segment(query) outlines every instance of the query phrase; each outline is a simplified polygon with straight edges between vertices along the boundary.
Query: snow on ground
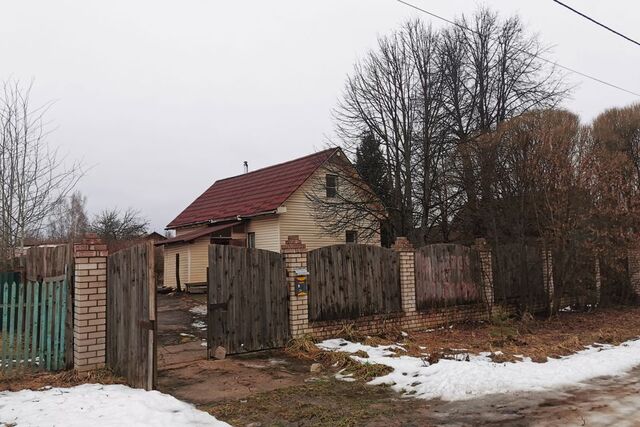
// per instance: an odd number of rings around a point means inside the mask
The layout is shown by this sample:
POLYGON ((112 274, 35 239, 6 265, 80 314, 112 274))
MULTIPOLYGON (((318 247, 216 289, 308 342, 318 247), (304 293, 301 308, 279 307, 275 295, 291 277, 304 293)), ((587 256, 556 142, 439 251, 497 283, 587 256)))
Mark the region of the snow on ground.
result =
POLYGON ((191 326, 194 328, 199 329, 206 329, 206 323, 200 320, 197 320, 193 322, 191 326))
POLYGON ((388 384, 396 391, 426 399, 440 398, 444 400, 465 400, 488 394, 533 391, 543 391, 555 388, 576 385, 584 381, 598 377, 620 375, 640 364, 640 340, 627 341, 618 346, 604 345, 595 345, 572 355, 556 359, 550 359, 544 363, 534 363, 528 357, 513 363, 496 363, 491 361, 489 352, 453 360, 441 359, 436 364, 430 364, 424 359, 395 353, 395 350, 405 350, 399 345, 373 347, 340 339, 332 339, 316 344, 322 350, 355 353, 361 350, 367 353, 369 357, 350 356, 359 363, 373 363, 386 365, 394 369, 390 374, 376 378, 369 383, 373 385, 388 384))
POLYGON ((69 388, 52 388, 40 391, 24 390, 16 392, 0 392, 0 425, 15 425, 20 427, 35 426, 63 426, 70 427, 89 426, 93 427, 116 426, 229 426, 223 422, 189 404, 157 391, 146 391, 119 385, 86 384, 69 388))
POLYGON ((207 314, 207 306, 205 305, 197 305, 199 306, 195 306, 189 309, 189 311, 193 314, 201 316, 206 316, 207 314))

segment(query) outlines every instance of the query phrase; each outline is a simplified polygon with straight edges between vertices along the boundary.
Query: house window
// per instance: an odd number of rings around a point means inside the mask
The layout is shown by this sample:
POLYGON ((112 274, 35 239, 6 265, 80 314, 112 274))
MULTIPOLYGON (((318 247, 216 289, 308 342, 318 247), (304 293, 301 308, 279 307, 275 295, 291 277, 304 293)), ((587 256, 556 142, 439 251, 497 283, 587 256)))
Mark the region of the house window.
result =
POLYGON ((247 247, 250 248, 255 248, 255 232, 251 232, 247 233, 247 247))
POLYGON ((351 244, 357 244, 357 232, 352 230, 348 230, 347 232, 346 230, 346 243, 351 244))
POLYGON ((336 197, 337 193, 337 176, 332 174, 328 174, 325 176, 326 184, 326 197, 331 198, 336 197))

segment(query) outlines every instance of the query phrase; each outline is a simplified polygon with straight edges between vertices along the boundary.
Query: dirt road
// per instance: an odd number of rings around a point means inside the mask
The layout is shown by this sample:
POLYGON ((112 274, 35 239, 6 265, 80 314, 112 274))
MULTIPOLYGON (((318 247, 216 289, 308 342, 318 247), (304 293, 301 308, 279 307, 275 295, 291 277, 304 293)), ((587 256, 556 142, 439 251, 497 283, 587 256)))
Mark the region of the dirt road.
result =
POLYGON ((425 421, 438 426, 486 425, 507 426, 630 426, 640 426, 640 368, 623 377, 597 379, 576 389, 551 392, 493 396, 464 402, 439 403, 432 406, 432 412, 425 421))

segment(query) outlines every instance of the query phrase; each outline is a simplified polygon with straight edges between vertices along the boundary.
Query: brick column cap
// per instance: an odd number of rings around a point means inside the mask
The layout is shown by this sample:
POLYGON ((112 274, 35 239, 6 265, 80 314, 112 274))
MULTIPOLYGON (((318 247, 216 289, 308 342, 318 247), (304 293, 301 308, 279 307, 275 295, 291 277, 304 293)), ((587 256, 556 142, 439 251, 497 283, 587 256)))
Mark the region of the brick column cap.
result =
POLYGON ((414 248, 411 242, 405 237, 397 237, 395 242, 393 248, 398 251, 412 251, 415 249, 414 248))
POLYGON ((300 252, 306 252, 306 246, 300 239, 298 235, 290 235, 285 242, 281 245, 281 249, 290 251, 292 250, 296 250, 300 252))

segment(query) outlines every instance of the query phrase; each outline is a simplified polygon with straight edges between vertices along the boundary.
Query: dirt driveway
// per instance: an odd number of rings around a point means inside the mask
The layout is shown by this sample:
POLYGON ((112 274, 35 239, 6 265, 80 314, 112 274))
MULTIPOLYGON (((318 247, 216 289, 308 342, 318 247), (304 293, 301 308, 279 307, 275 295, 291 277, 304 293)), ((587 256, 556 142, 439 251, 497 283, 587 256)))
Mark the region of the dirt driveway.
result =
MULTIPOLYGON (((311 361, 289 356, 285 351, 269 351, 229 357, 223 361, 206 360, 206 330, 203 326, 205 295, 160 295, 158 299, 159 343, 159 367, 158 390, 190 402, 235 426, 253 425, 258 426, 468 426, 640 426, 640 368, 621 378, 601 378, 572 389, 541 393, 523 393, 489 396, 478 399, 455 402, 406 398, 384 386, 368 386, 363 381, 347 382, 336 380, 335 369, 326 365, 322 372, 310 373, 311 361)), ((443 334, 438 340, 452 340, 466 331, 443 334)), ((556 337, 556 341, 566 344, 566 337, 556 337)), ((637 312, 629 312, 624 316, 636 316, 637 312)), ((574 323, 583 324, 584 320, 580 318, 574 323)), ((541 330, 534 330, 535 334, 540 336, 541 330)), ((532 340, 520 334, 521 339, 532 340)), ((444 341, 440 345, 454 344, 444 341)))

